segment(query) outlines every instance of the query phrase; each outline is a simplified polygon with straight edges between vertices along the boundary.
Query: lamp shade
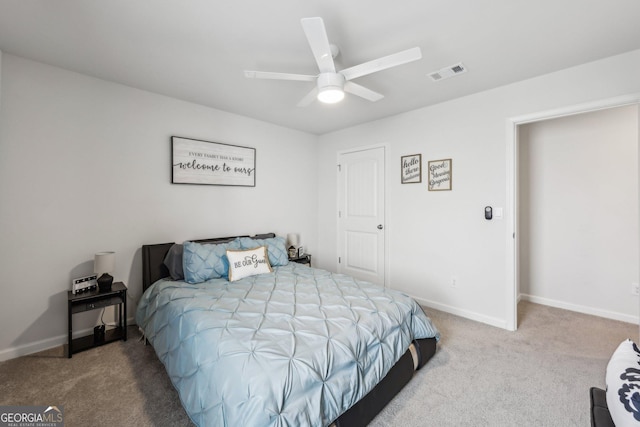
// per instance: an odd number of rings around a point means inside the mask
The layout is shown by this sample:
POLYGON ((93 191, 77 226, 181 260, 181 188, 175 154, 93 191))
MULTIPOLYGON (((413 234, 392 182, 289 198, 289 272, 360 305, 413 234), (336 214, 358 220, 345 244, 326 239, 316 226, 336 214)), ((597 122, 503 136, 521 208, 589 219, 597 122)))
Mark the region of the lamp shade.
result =
POLYGON ((95 254, 94 261, 94 273, 99 276, 105 273, 112 273, 115 269, 115 252, 100 252, 95 254))
POLYGON ((300 234, 294 233, 291 233, 287 234, 287 243, 288 247, 292 246, 297 248, 299 245, 299 240, 300 242, 299 235, 300 234))

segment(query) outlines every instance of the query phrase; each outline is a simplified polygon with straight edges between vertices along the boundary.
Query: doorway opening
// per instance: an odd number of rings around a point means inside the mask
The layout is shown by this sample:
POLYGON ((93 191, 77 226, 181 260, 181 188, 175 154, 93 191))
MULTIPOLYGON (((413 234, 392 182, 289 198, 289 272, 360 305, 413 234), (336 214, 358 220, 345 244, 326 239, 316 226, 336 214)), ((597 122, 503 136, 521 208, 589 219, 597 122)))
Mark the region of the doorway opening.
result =
MULTIPOLYGON (((519 178, 520 166, 518 160, 520 156, 519 133, 527 125, 549 120, 618 107, 640 104, 640 94, 627 96, 570 107, 565 109, 545 112, 514 118, 507 120, 507 182, 508 186, 507 205, 511 213, 508 219, 507 236, 507 254, 506 325, 509 330, 517 330, 517 304, 519 300, 521 290, 520 275, 520 256, 522 237, 520 226, 520 185, 519 178)), ((636 243, 639 236, 635 236, 636 243)), ((563 307, 569 309, 573 307, 563 307)))

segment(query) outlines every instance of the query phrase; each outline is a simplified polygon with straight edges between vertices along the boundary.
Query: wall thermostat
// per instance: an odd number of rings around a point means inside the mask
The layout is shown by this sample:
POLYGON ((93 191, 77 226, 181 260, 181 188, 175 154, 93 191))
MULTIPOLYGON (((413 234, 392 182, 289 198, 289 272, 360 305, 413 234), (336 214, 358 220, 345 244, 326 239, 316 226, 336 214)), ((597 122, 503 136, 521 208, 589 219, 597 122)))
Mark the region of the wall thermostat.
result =
POLYGON ((486 206, 485 209, 485 219, 487 220, 491 220, 493 217, 493 210, 491 206, 486 206))

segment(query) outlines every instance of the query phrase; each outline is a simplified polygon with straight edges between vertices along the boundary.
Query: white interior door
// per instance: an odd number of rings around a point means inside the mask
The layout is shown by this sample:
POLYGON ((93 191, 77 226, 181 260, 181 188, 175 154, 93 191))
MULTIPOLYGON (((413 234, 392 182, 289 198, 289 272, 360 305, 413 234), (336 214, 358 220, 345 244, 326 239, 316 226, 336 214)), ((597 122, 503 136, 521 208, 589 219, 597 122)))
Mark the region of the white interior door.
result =
POLYGON ((384 191, 385 153, 384 146, 340 154, 338 172, 339 194, 338 233, 339 254, 338 272, 385 286, 385 195, 384 191))

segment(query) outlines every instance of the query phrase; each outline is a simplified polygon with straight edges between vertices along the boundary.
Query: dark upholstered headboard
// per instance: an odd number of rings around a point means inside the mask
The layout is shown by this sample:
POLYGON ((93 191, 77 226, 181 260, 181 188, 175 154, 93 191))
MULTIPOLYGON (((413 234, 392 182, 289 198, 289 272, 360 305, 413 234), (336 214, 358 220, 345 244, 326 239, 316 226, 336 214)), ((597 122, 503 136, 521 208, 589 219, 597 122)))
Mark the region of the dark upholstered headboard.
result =
MULTIPOLYGON (((169 272, 167 268, 164 264, 164 260, 169 250, 175 242, 146 245, 142 245, 143 277, 143 291, 160 279, 169 276, 169 272)), ((263 239, 275 237, 275 233, 267 233, 265 234, 259 234, 252 236, 247 235, 205 239, 191 240, 200 243, 223 243, 231 241, 238 237, 251 237, 255 239, 263 239)))

